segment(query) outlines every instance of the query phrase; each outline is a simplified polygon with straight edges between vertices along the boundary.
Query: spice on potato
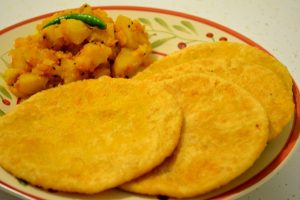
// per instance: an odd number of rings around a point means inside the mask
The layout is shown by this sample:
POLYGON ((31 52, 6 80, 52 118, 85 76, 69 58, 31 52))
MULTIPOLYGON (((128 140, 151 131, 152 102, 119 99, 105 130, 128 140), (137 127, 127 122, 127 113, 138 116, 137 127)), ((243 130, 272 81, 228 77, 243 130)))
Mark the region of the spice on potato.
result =
POLYGON ((17 38, 15 42, 14 47, 11 51, 12 61, 11 65, 5 72, 5 79, 11 90, 17 97, 26 98, 39 91, 59 85, 64 84, 83 79, 98 78, 105 75, 116 77, 130 77, 145 67, 151 62, 150 55, 152 49, 148 36, 143 27, 137 20, 133 20, 121 15, 117 17, 115 21, 102 9, 93 9, 88 5, 85 4, 79 8, 62 11, 54 14, 45 20, 37 26, 37 33, 21 38, 17 38), (83 17, 88 17, 88 19, 80 19, 83 17), (101 22, 101 28, 97 25, 101 22))

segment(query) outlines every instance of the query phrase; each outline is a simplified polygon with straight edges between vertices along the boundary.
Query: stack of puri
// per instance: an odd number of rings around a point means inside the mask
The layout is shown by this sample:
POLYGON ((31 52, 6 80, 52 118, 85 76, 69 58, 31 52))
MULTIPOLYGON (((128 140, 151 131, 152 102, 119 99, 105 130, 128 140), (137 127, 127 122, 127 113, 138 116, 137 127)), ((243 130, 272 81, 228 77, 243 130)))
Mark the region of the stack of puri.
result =
POLYGON ((138 74, 134 79, 145 80, 150 80, 167 84, 169 91, 175 96, 182 108, 184 116, 184 122, 180 142, 172 156, 167 159, 164 163, 150 173, 149 173, 120 187, 125 190, 143 194, 162 195, 180 198, 186 198, 204 194, 227 184, 251 167, 269 142, 277 137, 291 120, 294 112, 294 106, 292 92, 292 80, 285 66, 273 57, 259 49, 245 44, 226 42, 218 42, 214 43, 205 43, 187 48, 169 55, 153 64, 144 71, 138 74))
POLYGON ((157 61, 131 79, 126 79, 102 77, 98 79, 79 81, 40 92, 21 103, 11 112, 0 118, 0 165, 11 174, 36 186, 60 191, 92 194, 116 187, 135 193, 150 195, 161 195, 177 198, 187 198, 205 194, 231 182, 252 166, 265 148, 268 142, 276 138, 292 119, 294 108, 292 93, 292 80, 285 66, 268 54, 254 47, 242 44, 225 42, 199 44, 174 53, 157 61))

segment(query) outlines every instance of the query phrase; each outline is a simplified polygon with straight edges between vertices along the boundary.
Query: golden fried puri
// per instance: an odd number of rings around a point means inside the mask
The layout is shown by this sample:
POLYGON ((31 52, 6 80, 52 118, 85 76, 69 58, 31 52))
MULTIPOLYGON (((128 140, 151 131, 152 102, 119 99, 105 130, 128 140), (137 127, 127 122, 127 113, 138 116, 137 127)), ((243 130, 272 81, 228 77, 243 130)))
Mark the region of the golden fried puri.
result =
POLYGON ((177 144, 179 139, 182 120, 182 114, 180 108, 172 95, 167 92, 162 85, 145 81, 137 81, 122 79, 114 79, 103 77, 97 80, 91 80, 79 81, 40 92, 34 95, 19 105, 11 112, 0 118, 0 163, 2 167, 17 177, 44 188, 70 192, 87 193, 96 193, 119 185, 143 174, 161 163, 165 158, 171 154, 177 144))
POLYGON ((148 67, 146 71, 161 71, 179 64, 190 61, 194 59, 225 59, 230 62, 249 65, 255 64, 260 65, 269 69, 276 73, 283 83, 288 91, 292 94, 292 79, 286 67, 275 58, 261 50, 255 47, 244 44, 232 42, 218 42, 208 43, 209 42, 196 45, 187 48, 173 53, 164 58, 159 60, 148 67))
POLYGON ((184 63, 180 65, 172 67, 170 70, 174 73, 180 74, 193 73, 205 73, 209 75, 216 75, 225 79, 233 82, 245 89, 255 97, 262 105, 267 112, 270 123, 270 133, 269 140, 277 137, 282 131, 285 126, 289 123, 293 116, 294 110, 293 96, 288 92, 282 83, 282 81, 274 72, 267 68, 255 64, 250 65, 228 62, 223 59, 197 59, 190 62, 184 63))
POLYGON ((153 77, 149 77, 150 80, 163 81, 170 92, 175 96, 182 108, 184 117, 184 124, 182 130, 180 142, 172 156, 161 165, 148 174, 121 186, 122 189, 138 193, 154 195, 164 195, 181 198, 194 196, 206 193, 223 185, 234 179, 250 167, 259 156, 265 147, 269 134, 267 114, 259 102, 246 91, 236 85, 215 76, 201 75, 184 75, 178 76, 178 73, 168 74, 158 74, 153 77))

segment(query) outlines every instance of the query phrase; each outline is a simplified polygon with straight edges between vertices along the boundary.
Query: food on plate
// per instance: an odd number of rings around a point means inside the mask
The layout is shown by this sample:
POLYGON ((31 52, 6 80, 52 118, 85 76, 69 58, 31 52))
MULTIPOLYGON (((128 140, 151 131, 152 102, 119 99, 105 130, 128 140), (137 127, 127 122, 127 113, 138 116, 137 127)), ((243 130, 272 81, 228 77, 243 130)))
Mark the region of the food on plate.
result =
POLYGON ((96 193, 119 185, 145 173, 162 162, 165 158, 171 154, 178 142, 182 121, 182 112, 174 97, 160 84, 147 81, 139 81, 102 77, 97 79, 79 81, 39 92, 18 105, 13 111, 0 118, 0 163, 2 167, 17 177, 27 181, 32 184, 44 188, 62 191, 82 193, 96 193))
POLYGON ((106 29, 106 24, 102 20, 95 16, 90 14, 75 13, 72 13, 64 15, 58 17, 47 23, 47 24, 42 27, 45 28, 52 25, 56 24, 60 24, 62 19, 74 19, 79 20, 91 26, 95 26, 101 29, 106 29))
POLYGON ((196 45, 191 46, 182 50, 172 53, 166 57, 157 61, 148 67, 146 71, 161 71, 174 66, 181 63, 188 62, 195 59, 226 59, 227 61, 232 63, 237 62, 240 64, 250 65, 254 64, 263 66, 275 72, 282 81, 288 91, 292 94, 292 86, 293 84, 292 79, 286 67, 281 63, 277 59, 256 47, 250 46, 250 45, 232 42, 226 42, 209 42, 203 43, 196 45))
MULTIPOLYGON (((92 194, 116 187, 136 193, 184 198, 202 195, 228 184, 251 167, 264 150, 268 141, 277 137, 292 120, 294 109, 292 86, 292 79, 286 67, 272 56, 255 47, 244 44, 229 42, 217 42, 198 44, 173 53, 151 64, 151 44, 143 26, 136 20, 120 15, 113 19, 102 9, 84 5, 79 8, 62 11, 54 14, 38 24, 36 33, 23 38, 17 38, 11 51, 12 61, 11 66, 7 68, 4 75, 6 83, 14 94, 24 101, 10 112, 0 118, 0 166, 15 176, 41 188, 74 193, 92 194)), ((156 22, 162 26, 168 27, 161 19, 155 18, 156 22)), ((185 27, 190 27, 189 23, 181 21, 185 27)), ((148 19, 140 19, 146 23, 148 19)))
POLYGON ((82 7, 58 12, 47 18, 37 26, 37 33, 28 36, 17 38, 13 48, 10 53, 12 57, 11 65, 5 72, 5 79, 10 89, 16 96, 24 99, 42 90, 75 81, 85 79, 97 78, 104 75, 115 77, 130 77, 150 63, 151 45, 149 41, 148 36, 143 27, 138 20, 133 20, 120 14, 115 20, 108 16, 106 12, 100 8, 94 9, 87 5, 83 5, 82 7))
POLYGON ((237 85, 216 76, 200 74, 201 73, 181 75, 177 73, 165 73, 163 72, 144 79, 165 83, 168 91, 174 95, 183 110, 184 120, 180 141, 174 153, 161 165, 149 173, 121 186, 122 189, 138 193, 154 195, 163 195, 180 198, 190 197, 202 194, 218 188, 226 184, 241 174, 250 167, 259 156, 265 147, 269 134, 267 114, 259 102, 249 93, 237 85))
MULTIPOLYGON (((279 77, 272 71, 268 68, 259 65, 234 62, 228 62, 228 60, 222 59, 207 59, 196 59, 173 67, 163 72, 164 73, 169 70, 170 72, 179 74, 196 73, 205 73, 209 75, 216 75, 227 80, 231 81, 247 90, 250 93, 259 101, 267 112, 270 123, 270 133, 269 140, 277 137, 281 133, 283 129, 292 119, 294 112, 293 96, 288 91, 279 77)), ((145 78, 151 74, 148 73, 138 75, 140 79, 143 77, 145 78)))

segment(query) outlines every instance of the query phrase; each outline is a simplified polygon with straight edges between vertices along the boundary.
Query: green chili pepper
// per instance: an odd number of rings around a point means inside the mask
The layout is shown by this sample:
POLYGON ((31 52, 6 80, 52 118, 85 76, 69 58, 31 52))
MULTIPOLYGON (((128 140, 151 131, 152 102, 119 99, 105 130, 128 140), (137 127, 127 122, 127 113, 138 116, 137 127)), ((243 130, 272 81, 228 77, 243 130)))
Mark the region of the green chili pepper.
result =
POLYGON ((102 20, 97 17, 93 15, 88 14, 72 13, 73 14, 69 14, 58 17, 51 21, 42 28, 45 28, 55 24, 59 24, 62 19, 74 19, 79 20, 91 26, 95 26, 101 29, 106 29, 106 24, 102 20))

